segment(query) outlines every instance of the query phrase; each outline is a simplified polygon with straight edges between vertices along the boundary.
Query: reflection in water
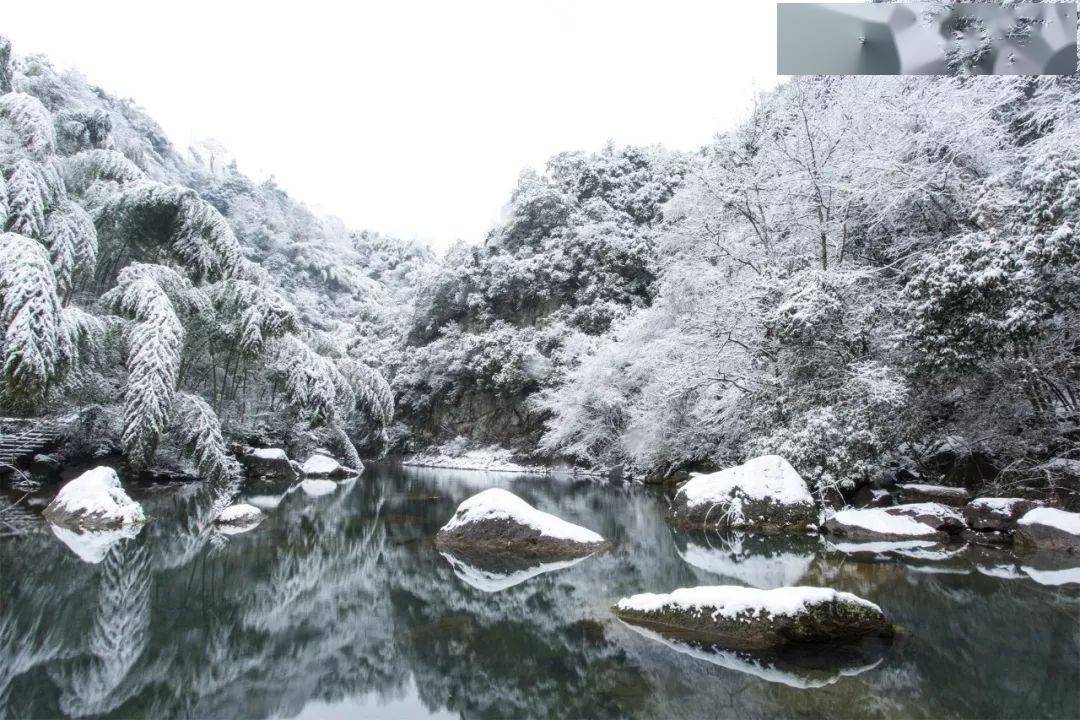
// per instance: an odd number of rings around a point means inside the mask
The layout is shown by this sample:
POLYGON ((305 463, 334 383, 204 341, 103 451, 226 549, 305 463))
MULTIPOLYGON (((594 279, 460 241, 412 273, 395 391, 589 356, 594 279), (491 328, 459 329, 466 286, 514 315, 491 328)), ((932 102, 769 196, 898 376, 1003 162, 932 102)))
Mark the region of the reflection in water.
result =
POLYGON ((314 498, 299 488, 278 496, 266 519, 250 532, 227 537, 213 531, 214 498, 201 493, 143 493, 139 498, 153 519, 139 534, 79 552, 43 526, 28 536, 0 539, 0 717, 295 717, 438 714, 489 717, 703 717, 1067 716, 1075 709, 1080 656, 1075 636, 1080 587, 1037 583, 1068 577, 1069 567, 972 548, 935 558, 883 551, 851 554, 824 547, 817 538, 762 538, 674 533, 663 520, 664 499, 652 490, 560 479, 372 467, 359 480, 314 498), (808 662, 667 646, 627 628, 610 614, 610 602, 629 594, 720 582, 770 587, 791 583, 837 587, 879 603, 907 635, 882 659, 833 656, 808 662), (431 545, 434 534, 464 498, 494 484, 508 488, 539 509, 595 529, 615 543, 613 549, 552 570, 478 568, 441 555, 431 545), (975 570, 965 575, 919 573, 927 567, 975 570))
POLYGON ((623 623, 629 628, 649 640, 660 643, 675 651, 717 666, 754 676, 767 681, 801 689, 818 688, 835 683, 842 677, 855 676, 873 669, 881 664, 888 649, 888 644, 875 641, 844 648, 831 648, 814 656, 796 651, 770 655, 750 653, 671 639, 638 625, 623 623))
POLYGON ((471 564, 465 559, 448 552, 439 553, 448 561, 457 577, 472 587, 485 592, 493 593, 513 587, 541 574, 571 567, 587 558, 584 557, 563 561, 542 563, 514 568, 503 565, 495 565, 471 564))

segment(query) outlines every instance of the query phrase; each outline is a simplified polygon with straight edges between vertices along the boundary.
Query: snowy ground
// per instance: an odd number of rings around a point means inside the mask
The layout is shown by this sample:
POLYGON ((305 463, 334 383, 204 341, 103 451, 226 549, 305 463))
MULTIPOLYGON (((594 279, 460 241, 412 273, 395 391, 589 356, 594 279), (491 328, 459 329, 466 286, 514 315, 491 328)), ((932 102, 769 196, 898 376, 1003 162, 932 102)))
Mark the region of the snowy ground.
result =
POLYGON ((456 441, 406 457, 402 464, 414 466, 483 471, 521 473, 546 475, 552 472, 550 467, 536 465, 524 465, 513 460, 511 451, 494 445, 482 448, 466 449, 461 442, 456 441))

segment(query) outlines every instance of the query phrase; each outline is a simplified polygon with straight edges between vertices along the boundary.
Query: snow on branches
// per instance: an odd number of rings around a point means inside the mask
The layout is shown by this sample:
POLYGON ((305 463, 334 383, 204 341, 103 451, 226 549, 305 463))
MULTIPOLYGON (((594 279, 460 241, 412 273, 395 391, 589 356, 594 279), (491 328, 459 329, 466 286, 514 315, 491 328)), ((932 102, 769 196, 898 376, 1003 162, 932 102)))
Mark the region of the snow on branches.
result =
POLYGON ((214 482, 235 478, 240 473, 237 461, 228 454, 218 418, 211 407, 203 399, 188 393, 178 393, 176 397, 175 431, 179 434, 182 443, 194 456, 196 465, 201 475, 214 482))
POLYGON ((222 315, 237 317, 228 328, 242 351, 253 355, 263 352, 268 341, 282 336, 288 332, 296 332, 299 328, 299 319, 295 308, 271 288, 240 279, 229 279, 217 285, 212 291, 213 304, 222 315))
POLYGON ((166 429, 172 410, 183 345, 184 331, 171 299, 159 280, 165 279, 181 287, 185 282, 179 275, 165 267, 134 264, 121 271, 117 286, 101 299, 105 305, 135 321, 128 332, 128 350, 126 364, 129 374, 124 397, 124 426, 122 440, 130 459, 137 465, 145 465, 153 459, 161 433, 166 429))
POLYGON ((111 181, 122 185, 145 179, 145 174, 129 159, 118 151, 106 149, 88 149, 62 160, 63 175, 68 189, 73 193, 80 194, 84 193, 97 181, 111 181))
POLYGON ((77 272, 92 274, 96 265, 98 248, 96 230, 90 215, 78 205, 69 200, 64 200, 54 211, 50 213, 46 222, 43 242, 48 248, 59 291, 63 296, 71 290, 73 280, 77 272))
POLYGON ((37 98, 21 92, 12 92, 0 96, 0 116, 9 122, 27 152, 33 157, 42 160, 54 152, 56 143, 55 131, 51 114, 37 98))
POLYGON ((59 368, 60 350, 60 309, 53 272, 44 248, 32 239, 13 233, 0 234, 0 330, 3 334, 3 377, 6 391, 11 396, 33 401, 42 399, 59 368))

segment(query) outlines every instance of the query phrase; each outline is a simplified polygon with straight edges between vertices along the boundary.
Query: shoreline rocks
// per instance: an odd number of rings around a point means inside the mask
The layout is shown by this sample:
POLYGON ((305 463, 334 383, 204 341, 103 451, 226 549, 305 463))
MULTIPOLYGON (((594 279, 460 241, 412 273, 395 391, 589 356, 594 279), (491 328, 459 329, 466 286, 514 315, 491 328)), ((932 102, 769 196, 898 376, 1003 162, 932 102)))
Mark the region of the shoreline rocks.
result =
POLYGON ((1031 549, 1080 553, 1080 514, 1047 507, 1038 507, 1027 512, 1017 522, 1017 529, 1014 535, 1015 542, 1021 549, 1031 549))
POLYGON ((249 448, 238 455, 238 459, 250 475, 289 482, 294 481, 299 477, 285 450, 278 448, 249 448))
POLYGON ((336 460, 327 455, 316 453, 307 459, 300 469, 300 473, 306 478, 321 478, 342 479, 357 476, 362 472, 363 468, 353 469, 343 466, 336 460))
POLYGON ((900 505, 887 508, 850 509, 843 510, 828 517, 824 525, 825 532, 860 540, 902 540, 911 539, 934 540, 946 540, 949 534, 939 528, 941 524, 933 525, 919 519, 932 519, 925 513, 900 505))
POLYGON ((970 528, 976 531, 1007 531, 1014 530, 1017 522, 1021 517, 1031 510, 1046 505, 1042 501, 1019 498, 1005 498, 983 497, 977 498, 966 505, 964 509, 964 517, 970 528))
POLYGON ((45 518, 55 525, 80 529, 107 529, 145 522, 145 516, 142 506, 130 498, 123 489, 115 470, 109 467, 99 466, 83 473, 63 486, 44 511, 45 518))
POLYGON ((679 488, 674 497, 670 517, 677 526, 686 529, 716 528, 723 529, 749 528, 761 532, 777 532, 817 528, 818 511, 806 483, 785 459, 775 454, 752 459, 741 465, 709 474, 698 474, 679 488))
POLYGON ((966 488, 941 485, 915 483, 898 484, 901 496, 901 501, 906 504, 929 502, 939 503, 956 507, 964 507, 972 498, 971 494, 966 488))
POLYGON ((682 588, 666 594, 643 593, 619 600, 612 608, 617 617, 629 623, 640 625, 677 640, 715 643, 731 649, 746 650, 764 650, 792 644, 832 642, 854 640, 870 636, 891 637, 894 631, 892 625, 878 606, 852 594, 827 588, 798 586, 764 590, 735 586, 703 586, 692 588, 682 588))
POLYGON ((498 488, 490 488, 460 503, 452 519, 438 531, 435 541, 436 548, 462 557, 473 564, 483 564, 500 556, 510 556, 544 561, 563 560, 587 556, 606 546, 608 542, 597 533, 538 510, 508 491, 498 488))

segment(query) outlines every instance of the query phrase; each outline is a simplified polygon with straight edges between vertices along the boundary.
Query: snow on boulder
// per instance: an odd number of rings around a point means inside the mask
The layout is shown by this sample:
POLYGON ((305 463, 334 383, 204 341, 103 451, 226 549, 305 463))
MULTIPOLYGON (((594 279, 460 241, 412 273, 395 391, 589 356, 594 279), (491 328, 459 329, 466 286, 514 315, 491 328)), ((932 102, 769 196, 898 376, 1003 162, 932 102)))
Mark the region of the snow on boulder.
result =
POLYGON ((933 502, 926 502, 922 503, 910 503, 886 507, 881 510, 889 515, 908 517, 927 525, 938 531, 953 534, 959 534, 967 528, 962 514, 958 509, 933 502))
POLYGON ((227 534, 233 534, 250 530, 256 526, 264 519, 265 515, 260 509, 249 504, 240 503, 225 508, 215 520, 218 530, 227 534))
POLYGON ((673 501, 671 517, 682 528, 749 528, 760 531, 799 530, 817 526, 817 511, 806 483, 788 462, 780 456, 769 455, 755 458, 739 466, 708 474, 698 474, 679 488, 673 501))
POLYGON ((930 484, 910 483, 898 485, 902 501, 908 503, 935 502, 958 507, 964 507, 971 499, 971 493, 964 488, 930 484))
POLYGON ((78 528, 72 529, 53 524, 49 524, 53 534, 84 562, 92 564, 98 564, 103 560, 113 546, 124 540, 133 538, 141 532, 143 525, 139 524, 129 524, 109 529, 88 529, 78 528))
POLYGON ((341 465, 338 461, 326 455, 320 454, 314 454, 301 466, 301 473, 306 477, 324 477, 343 478, 357 475, 359 472, 341 465))
POLYGON ((888 512, 902 506, 887 508, 847 509, 833 514, 826 519, 825 531, 855 539, 881 540, 917 538, 932 540, 946 539, 947 535, 934 527, 913 517, 903 514, 895 514, 888 512))
POLYGON ((238 459, 250 475, 257 477, 263 477, 282 480, 290 482, 297 478, 297 473, 284 450, 279 448, 251 448, 239 454, 238 459))
POLYGON ((91 529, 103 529, 144 522, 145 516, 141 505, 130 498, 122 488, 117 474, 112 468, 101 466, 87 471, 65 484, 44 511, 44 516, 55 525, 91 529))
POLYGON ((1018 498, 1006 498, 990 497, 988 498, 978 498, 970 502, 964 509, 964 517, 971 528, 975 530, 1004 531, 1014 529, 1016 521, 1030 510, 1044 505, 1041 501, 1018 498))
POLYGON ((1063 551, 1080 554, 1080 514, 1049 507, 1039 507, 1030 510, 1018 520, 1015 541, 1018 547, 1029 549, 1063 551))
POLYGON ((797 643, 853 640, 869 636, 890 637, 893 632, 892 625, 878 606, 852 594, 827 588, 798 586, 766 590, 736 586, 704 586, 679 589, 667 594, 643 593, 619 600, 612 609, 620 619, 684 640, 697 640, 739 650, 762 650, 797 643))
POLYGON ((545 561, 570 559, 591 554, 607 544, 604 538, 592 531, 536 509, 509 491, 492 487, 460 503, 451 520, 439 530, 436 536, 436 548, 465 557, 472 563, 478 558, 489 560, 499 556, 507 556, 545 561))

